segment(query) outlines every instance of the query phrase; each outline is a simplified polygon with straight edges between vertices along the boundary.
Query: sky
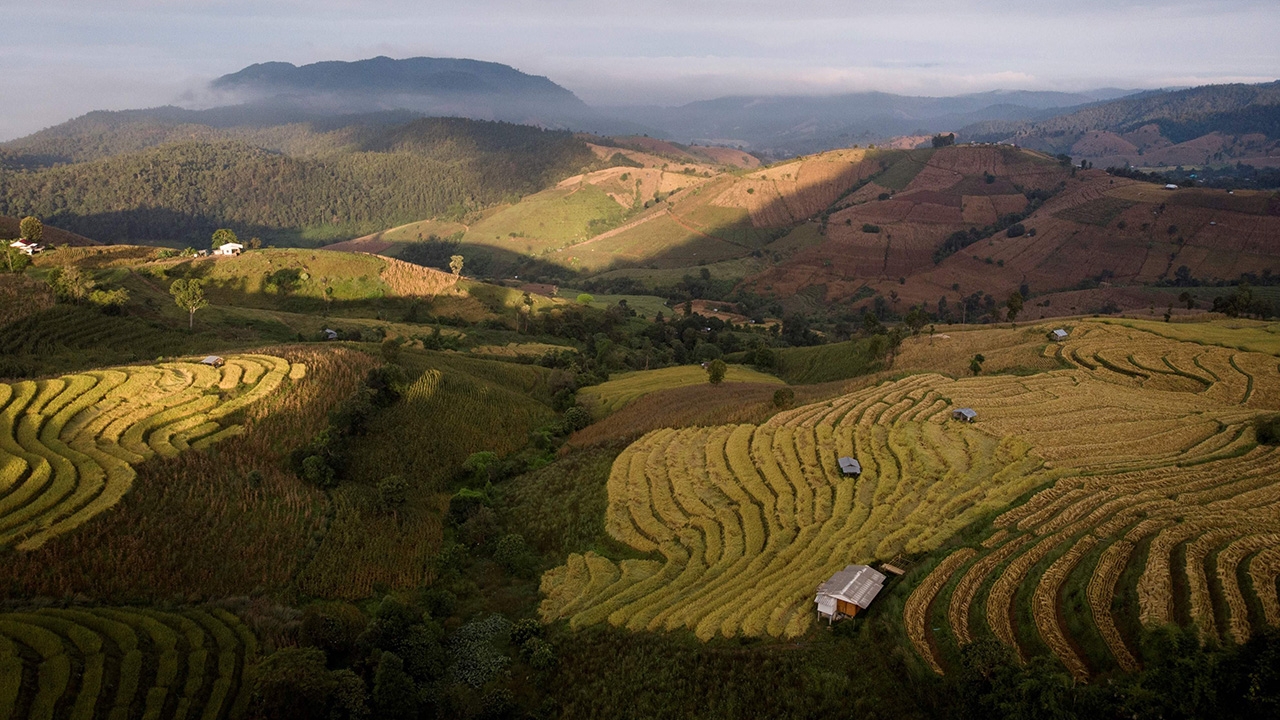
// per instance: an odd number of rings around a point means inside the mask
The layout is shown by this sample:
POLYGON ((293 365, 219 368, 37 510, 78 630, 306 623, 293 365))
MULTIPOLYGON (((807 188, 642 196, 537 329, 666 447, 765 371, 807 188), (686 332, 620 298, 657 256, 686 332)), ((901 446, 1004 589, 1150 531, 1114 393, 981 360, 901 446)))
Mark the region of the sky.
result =
POLYGON ((945 3, 916 0, 647 0, 640 2, 568 0, 135 0, 0 0, 0 27, 7 29, 0 47, 0 140, 13 139, 96 109, 114 110, 172 104, 199 105, 208 81, 256 62, 285 61, 297 64, 374 57, 463 57, 500 62, 560 83, 591 105, 675 104, 733 94, 825 94, 870 90, 937 96, 1002 89, 1083 90, 1102 87, 1155 88, 1226 82, 1262 82, 1280 78, 1280 6, 1276 0, 955 0, 945 3))

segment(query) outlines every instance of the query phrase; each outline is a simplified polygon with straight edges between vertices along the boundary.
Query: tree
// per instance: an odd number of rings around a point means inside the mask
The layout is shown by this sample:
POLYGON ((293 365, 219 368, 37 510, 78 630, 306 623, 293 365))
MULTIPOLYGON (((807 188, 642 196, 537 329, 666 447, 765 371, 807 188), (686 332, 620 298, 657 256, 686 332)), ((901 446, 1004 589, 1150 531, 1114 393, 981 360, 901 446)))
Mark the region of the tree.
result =
POLYGON ((32 216, 28 216, 21 219, 19 224, 20 238, 32 243, 39 243, 43 238, 43 226, 40 220, 32 216))
POLYGON ((211 244, 212 249, 216 249, 225 244, 230 243, 238 243, 237 235, 231 230, 227 228, 219 228, 213 234, 211 244))
POLYGON ((403 660, 396 654, 389 652, 383 652, 374 675, 374 683, 371 697, 372 703, 378 717, 390 720, 407 720, 417 717, 417 689, 413 681, 404 670, 403 660))
POLYGON ((464 263, 464 259, 462 255, 452 255, 449 264, 450 269, 455 276, 455 277, 460 276, 464 263))
POLYGON ((776 391, 773 396, 773 402, 775 406, 782 409, 786 409, 790 407, 794 401, 795 395, 794 390, 788 387, 784 387, 776 391))
POLYGON ((1187 309, 1190 310, 1195 308, 1195 300, 1189 291, 1183 291, 1178 297, 1179 301, 1185 304, 1187 309))
POLYGON ((1007 301, 1007 318, 1009 322, 1013 323, 1017 316, 1023 308, 1024 304, 1024 298, 1019 292, 1015 291, 1009 297, 1007 301))
POLYGON ((723 360, 719 359, 714 359, 708 365, 707 370, 709 382, 714 385, 721 383, 724 379, 727 370, 727 366, 723 360))
POLYGON ((955 143, 956 137, 954 133, 950 133, 946 134, 940 134, 933 136, 931 143, 933 148, 940 148, 954 145, 955 143))
POLYGON ((10 273, 21 273, 30 263, 30 257, 16 248, 6 246, 2 248, 6 264, 10 273))
POLYGON ((97 285, 91 276, 76 266, 67 265, 54 269, 49 275, 47 281, 54 291, 59 301, 78 303, 87 299, 97 285))
POLYGON ((584 305, 588 305, 594 302, 594 298, 591 294, 587 293, 581 293, 577 296, 576 300, 579 304, 584 305))
POLYGON ((196 311, 207 306, 208 302, 204 295, 201 280, 193 278, 194 279, 179 279, 174 281, 170 287, 170 293, 174 298, 177 305, 189 312, 189 329, 193 329, 194 317, 196 311))
POLYGON ((405 478, 399 475, 392 475, 381 479, 378 483, 377 487, 379 498, 383 505, 390 508, 402 506, 406 502, 409 484, 405 478))
POLYGON ((975 376, 981 372, 982 368, 982 364, 985 360, 984 356, 980 354, 976 354, 971 360, 969 367, 971 373, 975 376))

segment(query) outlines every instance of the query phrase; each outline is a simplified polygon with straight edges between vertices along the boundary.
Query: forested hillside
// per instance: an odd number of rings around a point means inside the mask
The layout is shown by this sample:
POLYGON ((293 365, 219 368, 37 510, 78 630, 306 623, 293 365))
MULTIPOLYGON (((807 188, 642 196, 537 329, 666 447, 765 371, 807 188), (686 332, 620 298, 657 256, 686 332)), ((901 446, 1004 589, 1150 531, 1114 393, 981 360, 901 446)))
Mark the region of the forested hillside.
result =
MULTIPOLYGON (((199 140, 172 144, 97 160, 30 171, 0 170, 0 215, 36 215, 51 224, 104 241, 153 240, 205 241, 213 229, 227 225, 270 242, 348 236, 431 216, 453 213, 536 191, 589 165, 595 158, 584 142, 566 133, 509 124, 442 118, 418 120, 377 133, 366 128, 350 130, 350 145, 329 152, 298 156, 265 149, 241 140, 230 140, 206 125, 199 140)), ((326 139, 294 129, 296 143, 312 140, 322 147, 326 139)))

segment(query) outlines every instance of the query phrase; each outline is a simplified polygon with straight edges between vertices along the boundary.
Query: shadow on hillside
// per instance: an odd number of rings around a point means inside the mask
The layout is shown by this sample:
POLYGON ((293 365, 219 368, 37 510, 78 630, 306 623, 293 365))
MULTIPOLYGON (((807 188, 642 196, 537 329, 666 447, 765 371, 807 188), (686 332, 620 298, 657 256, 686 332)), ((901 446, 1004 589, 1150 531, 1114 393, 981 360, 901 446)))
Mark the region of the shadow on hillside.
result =
MULTIPOLYGON (((255 237, 269 245, 315 247, 322 242, 314 237, 319 232, 313 229, 304 234, 303 230, 252 224, 210 213, 183 213, 166 208, 142 208, 86 214, 57 212, 41 217, 45 224, 84 236, 99 244, 145 244, 177 248, 192 247, 198 249, 209 249, 213 232, 220 228, 232 228, 242 241, 255 237)), ((333 226, 333 240, 358 236, 381 228, 342 224, 333 226)))

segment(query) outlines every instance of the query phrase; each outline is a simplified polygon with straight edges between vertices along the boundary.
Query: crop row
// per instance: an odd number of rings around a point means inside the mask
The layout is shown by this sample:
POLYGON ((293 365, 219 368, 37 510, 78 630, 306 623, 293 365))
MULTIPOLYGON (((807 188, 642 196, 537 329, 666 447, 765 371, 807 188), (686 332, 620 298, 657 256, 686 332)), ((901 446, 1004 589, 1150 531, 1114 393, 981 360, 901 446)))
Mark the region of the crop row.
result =
POLYGON ((230 357, 222 369, 185 361, 105 370, 42 380, 0 384, 0 547, 13 546, 28 551, 85 523, 94 516, 114 506, 130 488, 136 475, 133 466, 155 455, 171 457, 191 448, 199 449, 242 431, 239 425, 224 423, 231 414, 256 402, 276 390, 293 369, 288 361, 265 355, 230 357))
POLYGON ((237 616, 221 608, 195 608, 166 612, 135 608, 94 607, 0 613, 0 717, 22 717, 37 720, 65 717, 75 720, 147 718, 195 718, 213 720, 243 716, 257 656, 257 641, 237 616))

